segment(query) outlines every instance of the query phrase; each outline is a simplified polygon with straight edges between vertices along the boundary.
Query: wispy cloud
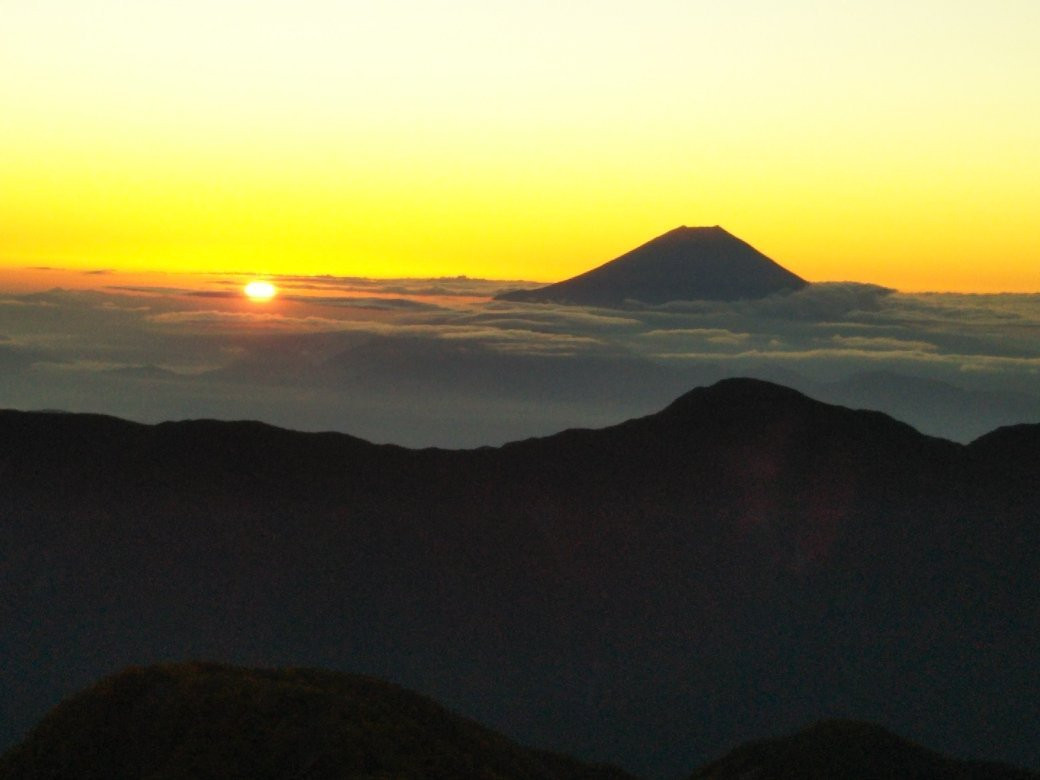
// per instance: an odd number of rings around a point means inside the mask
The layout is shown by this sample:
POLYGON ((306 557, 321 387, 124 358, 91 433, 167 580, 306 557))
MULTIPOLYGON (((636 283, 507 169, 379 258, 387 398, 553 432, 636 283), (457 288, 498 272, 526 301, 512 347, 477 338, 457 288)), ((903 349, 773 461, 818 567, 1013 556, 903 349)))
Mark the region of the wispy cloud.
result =
POLYGON ((933 352, 938 350, 938 346, 930 342, 899 339, 879 336, 870 337, 862 336, 844 336, 836 333, 830 337, 830 341, 840 348, 866 350, 875 350, 905 352, 933 352))

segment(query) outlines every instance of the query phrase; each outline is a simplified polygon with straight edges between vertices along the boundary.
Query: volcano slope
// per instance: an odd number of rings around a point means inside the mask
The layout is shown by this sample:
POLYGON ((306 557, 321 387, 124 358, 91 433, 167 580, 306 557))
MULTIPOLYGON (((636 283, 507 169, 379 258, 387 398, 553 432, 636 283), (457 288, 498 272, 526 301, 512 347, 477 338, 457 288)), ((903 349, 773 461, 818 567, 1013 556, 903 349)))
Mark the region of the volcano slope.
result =
POLYGON ((775 384, 735 379, 691 391, 659 413, 602 430, 574 430, 493 449, 412 451, 335 434, 300 434, 255 423, 197 421, 147 426, 91 415, 0 412, 0 631, 2 745, 11 744, 63 696, 124 665, 200 657, 247 665, 321 667, 387 677, 526 743, 618 765, 645 776, 684 773, 751 735, 789 731, 822 717, 843 716, 874 721, 943 752, 1038 767, 1040 592, 1040 486, 1040 425, 1000 429, 967 446, 927 437, 883 415, 826 405, 775 384))
POLYGON ((806 287, 807 282, 721 227, 693 227, 681 226, 665 233, 606 263, 572 278, 540 288, 508 291, 497 296, 498 300, 617 307, 629 301, 656 304, 679 300, 721 300, 728 301, 763 298, 769 295, 790 292, 806 287))

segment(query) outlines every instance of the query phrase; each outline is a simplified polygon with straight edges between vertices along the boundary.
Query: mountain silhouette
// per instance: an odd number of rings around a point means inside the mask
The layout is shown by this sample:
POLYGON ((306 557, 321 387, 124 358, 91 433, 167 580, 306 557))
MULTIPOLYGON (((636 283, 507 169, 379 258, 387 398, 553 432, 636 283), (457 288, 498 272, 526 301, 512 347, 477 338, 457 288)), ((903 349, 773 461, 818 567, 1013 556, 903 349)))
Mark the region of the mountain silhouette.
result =
POLYGON ((625 780, 632 777, 619 770, 583 764, 567 757, 523 748, 489 729, 452 713, 427 698, 377 679, 310 669, 247 669, 209 663, 184 663, 125 670, 64 701, 45 718, 25 741, 0 758, 0 778, 104 778, 111 780, 164 777, 168 778, 276 780, 295 778, 395 777, 403 780, 500 778, 504 780, 625 780))
POLYGON ((724 300, 758 299, 772 294, 792 291, 805 287, 808 283, 720 227, 690 227, 682 226, 663 234, 617 258, 578 276, 537 289, 508 291, 497 296, 502 301, 543 302, 614 307, 629 301, 657 304, 678 300, 724 300))
POLYGON ((737 780, 741 778, 760 780, 806 780, 832 778, 844 780, 890 780, 894 778, 913 778, 917 780, 1028 780, 1039 776, 1035 773, 995 764, 954 760, 908 741, 872 724, 854 721, 832 720, 818 723, 790 736, 759 741, 742 746, 693 774, 690 780, 737 780))
POLYGON ((307 435, 253 422, 186 421, 149 426, 93 415, 0 412, 0 658, 0 745, 10 745, 59 700, 114 669, 178 658, 209 658, 240 665, 320 667, 390 678, 527 744, 618 765, 645 777, 686 772, 752 735, 783 732, 832 715, 862 717, 945 753, 1040 767, 1034 724, 1040 721, 1040 577, 1040 424, 1000 429, 966 446, 926 436, 886 415, 824 404, 784 387, 756 380, 732 379, 690 391, 656 414, 597 430, 576 429, 494 448, 410 450, 331 433, 307 435))
MULTIPOLYGON (((51 778, 239 778, 279 780, 286 778, 394 777, 403 779, 635 780, 634 776, 610 766, 588 764, 560 754, 526 748, 476 722, 453 713, 431 699, 376 678, 306 668, 245 668, 213 663, 191 662, 129 668, 69 697, 46 715, 25 740, 0 756, 0 779, 51 778)), ((841 778, 845 780, 887 780, 898 777, 925 780, 1030 780, 1039 774, 998 764, 955 760, 905 740, 874 724, 846 720, 821 721, 793 735, 747 743, 694 772, 690 780, 841 778)))

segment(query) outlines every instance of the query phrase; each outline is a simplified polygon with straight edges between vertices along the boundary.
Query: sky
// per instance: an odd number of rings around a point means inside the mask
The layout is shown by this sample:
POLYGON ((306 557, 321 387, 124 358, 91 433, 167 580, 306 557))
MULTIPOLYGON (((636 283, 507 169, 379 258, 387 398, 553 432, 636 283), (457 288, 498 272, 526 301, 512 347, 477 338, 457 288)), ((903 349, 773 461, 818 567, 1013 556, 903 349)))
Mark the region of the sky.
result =
POLYGON ((152 272, 287 274, 391 278, 457 276, 555 281, 589 269, 679 225, 721 225, 808 280, 870 282, 905 291, 1040 292, 1040 99, 1039 4, 1030 0, 875 0, 869 3, 811 0, 503 2, 499 0, 170 0, 2 0, 0 21, 0 287, 26 286, 31 267, 152 272))

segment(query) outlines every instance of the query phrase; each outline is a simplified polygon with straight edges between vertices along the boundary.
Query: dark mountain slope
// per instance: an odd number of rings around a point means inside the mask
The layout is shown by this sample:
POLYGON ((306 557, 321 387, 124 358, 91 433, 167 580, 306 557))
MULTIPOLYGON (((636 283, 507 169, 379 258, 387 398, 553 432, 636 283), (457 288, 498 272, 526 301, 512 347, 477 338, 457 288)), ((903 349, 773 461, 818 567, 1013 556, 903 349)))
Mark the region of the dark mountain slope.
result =
POLYGON ((771 294, 796 290, 806 286, 806 282, 720 227, 682 227, 668 232, 605 264, 570 279, 541 288, 507 292, 496 296, 501 300, 562 303, 598 306, 617 306, 629 300, 655 304, 676 300, 736 300, 761 298, 771 294))
POLYGON ((1040 720, 1040 614, 1040 484, 1040 425, 1000 431, 967 447, 924 436, 883 415, 829 406, 773 384, 730 380, 688 393, 660 413, 601 430, 573 430, 496 449, 411 451, 333 434, 299 434, 253 423, 190 422, 143 426, 92 416, 0 413, 0 647, 8 672, 0 681, 0 721, 8 744, 60 698, 118 666, 203 656, 246 665, 326 667, 393 678, 526 742, 622 764, 645 774, 686 771, 750 734, 776 732, 830 715, 854 714, 949 752, 1040 766, 1033 725, 1040 720))
POLYGON ((195 663, 130 669, 102 681, 58 705, 23 742, 0 758, 0 778, 24 780, 51 778, 103 778, 107 780, 162 778, 336 779, 354 777, 532 780, 623 780, 631 777, 619 770, 582 764, 566 757, 525 749, 476 723, 453 714, 431 700, 377 679, 306 669, 263 670, 195 663))
POLYGON ((690 780, 737 780, 742 777, 760 780, 809 780, 837 778, 844 780, 890 780, 894 778, 912 778, 916 780, 1029 780, 1038 774, 999 765, 953 760, 903 739, 877 726, 855 721, 823 721, 790 736, 759 741, 742 746, 693 774, 690 780))

